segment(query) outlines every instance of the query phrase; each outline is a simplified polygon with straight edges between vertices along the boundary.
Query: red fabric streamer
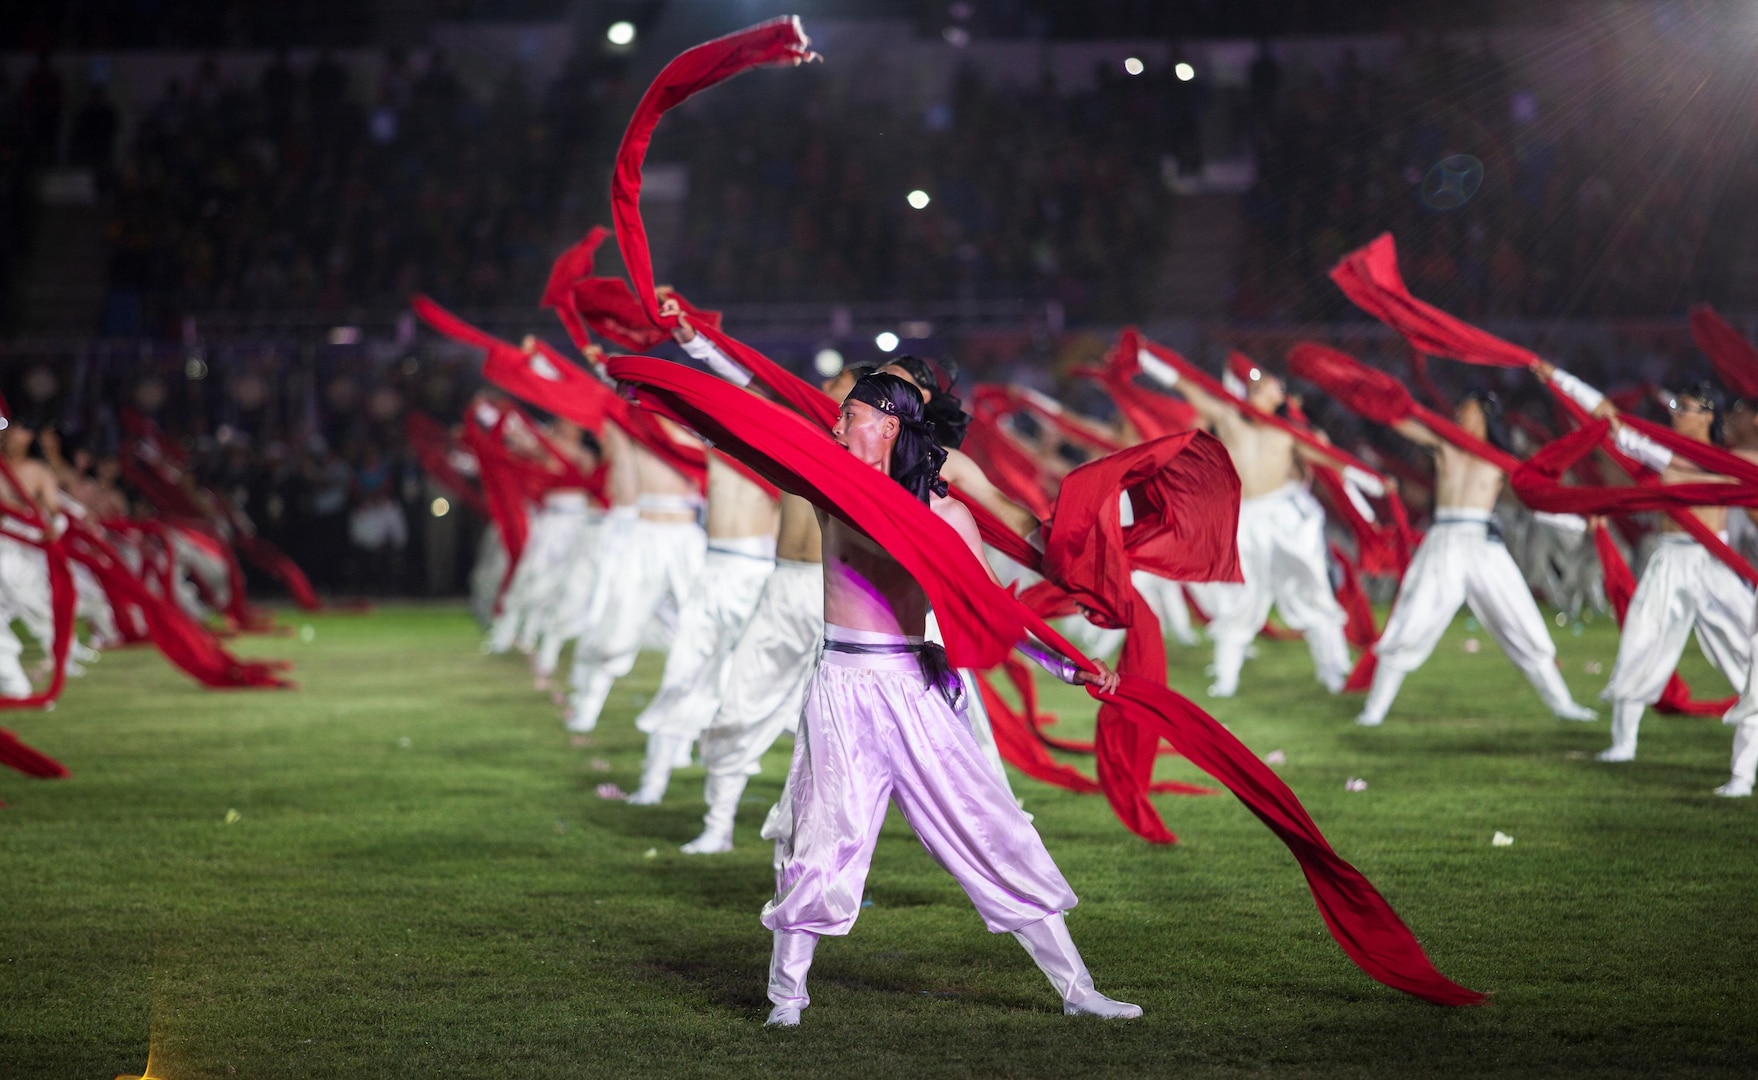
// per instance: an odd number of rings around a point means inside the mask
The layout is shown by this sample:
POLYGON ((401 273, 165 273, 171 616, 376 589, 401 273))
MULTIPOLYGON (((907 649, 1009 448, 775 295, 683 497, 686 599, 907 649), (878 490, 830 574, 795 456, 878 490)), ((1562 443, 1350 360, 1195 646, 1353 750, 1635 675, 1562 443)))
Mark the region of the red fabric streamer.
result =
POLYGON ((1402 334, 1419 353, 1452 358, 1479 365, 1524 368, 1539 360, 1537 354, 1496 337, 1411 296, 1398 269, 1395 242, 1390 233, 1384 233, 1363 247, 1346 255, 1330 272, 1331 278, 1356 305, 1402 334))
POLYGON ((590 338, 583 321, 572 301, 572 291, 574 284, 592 273, 597 250, 609 236, 609 230, 595 224, 583 239, 563 252, 554 262, 540 302, 541 307, 554 310, 563 323, 576 347, 583 352, 590 346, 590 338))
POLYGON ((50 588, 52 631, 50 654, 53 670, 50 682, 41 692, 21 698, 0 698, 0 710, 41 708, 56 700, 64 688, 68 655, 74 635, 76 591, 61 537, 50 538, 49 525, 33 505, 8 464, 0 458, 0 479, 10 486, 13 504, 0 510, 0 533, 15 541, 38 548, 44 552, 50 588))
POLYGON ((257 662, 240 660, 224 648, 214 634, 182 610, 170 596, 152 592, 98 532, 77 521, 70 524, 65 540, 69 556, 92 571, 114 609, 134 608, 144 619, 148 637, 169 661, 202 684, 214 688, 287 688, 294 685, 277 673, 288 667, 284 662, 257 662))
POLYGON ((32 777, 51 779, 58 779, 70 776, 69 770, 56 760, 22 742, 12 730, 0 728, 0 764, 32 777))
POLYGON ((425 413, 413 410, 405 414, 405 436, 422 469, 460 502, 485 518, 490 516, 488 506, 475 482, 461 472, 452 461, 453 443, 451 434, 443 424, 425 413))
POLYGON ((762 66, 793 66, 813 58, 798 18, 786 15, 689 49, 668 63, 644 94, 628 124, 618 149, 612 183, 611 200, 618 242, 635 295, 646 308, 650 324, 669 330, 676 322, 660 315, 646 230, 638 209, 644 159, 657 125, 666 112, 696 94, 745 71, 762 66))
MULTIPOLYGON (((984 670, 1001 663, 1029 632, 1091 671, 1091 663, 1009 593, 994 585, 985 569, 950 526, 895 483, 875 482, 876 474, 826 439, 822 430, 771 403, 676 364, 628 356, 610 362, 616 378, 637 387, 638 400, 696 429, 718 447, 870 536, 922 584, 936 613, 953 665, 984 670)), ((1433 966, 1409 930, 1366 878, 1334 852, 1286 784, 1228 731, 1195 704, 1151 680, 1127 674, 1115 694, 1098 696, 1223 783, 1287 845, 1300 863, 1319 910, 1335 940, 1365 973, 1385 984, 1440 1005, 1482 1004, 1485 996, 1446 979, 1433 966)))
POLYGON ((1758 399, 1758 350, 1706 303, 1690 309, 1689 319, 1692 336, 1699 349, 1707 355, 1724 385, 1741 399, 1758 399))

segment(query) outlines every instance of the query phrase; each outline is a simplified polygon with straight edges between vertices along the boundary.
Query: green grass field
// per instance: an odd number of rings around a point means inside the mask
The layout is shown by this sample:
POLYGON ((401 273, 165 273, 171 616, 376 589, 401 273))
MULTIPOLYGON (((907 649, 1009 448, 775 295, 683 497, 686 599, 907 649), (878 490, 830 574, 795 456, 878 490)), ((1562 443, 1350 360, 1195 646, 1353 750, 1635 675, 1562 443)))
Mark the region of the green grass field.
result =
MULTIPOLYGON (((1232 797, 1157 799, 1182 843, 1158 850, 1131 838, 1097 799, 1014 781, 1082 902, 1069 919, 1101 989, 1147 1010, 1135 1024, 1064 1018, 1048 985, 1010 937, 994 937, 893 814, 874 864, 867 909, 851 937, 821 943, 804 1026, 791 1032, 762 1027, 769 936, 756 919, 772 887, 769 850, 755 832, 785 773, 785 743, 750 787, 733 855, 695 859, 676 852, 700 824, 701 770, 679 772, 664 806, 643 810, 596 797, 598 783, 635 784, 642 744, 630 721, 660 673, 653 654, 617 690, 591 746, 573 746, 515 658, 484 658, 462 609, 383 609, 367 616, 283 617, 315 635, 246 640, 244 651, 293 658, 303 689, 287 693, 202 691, 141 649, 106 656, 51 712, 0 718, 74 771, 69 781, 0 780, 0 1078, 100 1078, 146 1071, 157 1077, 1086 1076, 1751 1075, 1758 1062, 1758 998, 1749 988, 1758 938, 1758 804, 1708 794, 1725 777, 1730 733, 1714 721, 1649 716, 1638 763, 1597 765, 1607 726, 1556 723, 1492 644, 1472 655, 1462 619, 1379 731, 1352 726, 1357 699, 1331 699, 1315 685, 1302 644, 1262 642, 1240 698, 1212 710, 1257 752, 1284 751, 1283 774, 1340 852, 1376 881, 1449 976, 1495 995, 1485 1009, 1440 1010, 1370 982, 1329 939, 1288 852, 1232 797)), ((1616 641, 1603 620, 1559 641, 1565 673, 1583 701, 1601 687, 1616 641)), ((1203 655, 1173 648, 1173 685, 1200 689, 1203 655)), ((1087 728, 1079 700, 1053 686, 1073 734, 1087 728)), ((1702 689, 1721 689, 1694 651, 1685 670, 1702 689)), ((1196 778, 1189 765, 1168 761, 1166 775, 1196 778)))

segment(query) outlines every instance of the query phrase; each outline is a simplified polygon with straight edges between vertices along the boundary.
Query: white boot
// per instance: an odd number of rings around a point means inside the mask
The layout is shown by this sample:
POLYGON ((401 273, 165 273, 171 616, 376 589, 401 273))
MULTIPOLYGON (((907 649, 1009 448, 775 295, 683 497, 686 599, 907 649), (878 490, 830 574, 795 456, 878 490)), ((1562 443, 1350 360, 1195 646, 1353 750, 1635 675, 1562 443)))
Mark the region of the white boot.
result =
POLYGON ((1563 721, 1586 722, 1595 721, 1599 718, 1596 711, 1574 701, 1555 664, 1550 662, 1527 674, 1542 699, 1556 718, 1563 721))
POLYGON ((568 699, 568 704, 563 717, 564 725, 569 732, 586 733, 594 730, 615 680, 614 676, 600 669, 592 669, 582 677, 568 699))
POLYGON ((656 732, 649 735, 641 782, 636 792, 630 795, 627 801, 630 805, 645 806, 656 805, 662 801, 669 782, 670 774, 680 746, 687 755, 690 739, 683 737, 656 732))
POLYGON ((1740 721, 1735 727, 1732 757, 1731 778, 1727 783, 1715 789, 1715 794, 1725 797, 1748 797, 1753 794, 1755 777, 1758 773, 1758 718, 1740 721))
POLYGON ((1596 754, 1596 760, 1611 763, 1629 762, 1635 760, 1639 725, 1646 704, 1639 701, 1615 701, 1613 705, 1611 725, 1612 745, 1607 749, 1596 754))
POLYGON ((708 804, 708 811, 704 818, 705 827, 700 836, 680 848, 682 852, 690 854, 715 854, 729 852, 733 847, 733 829, 737 806, 747 783, 747 777, 741 773, 730 776, 717 775, 710 773, 705 784, 705 797, 708 804))
POLYGON ((1304 633, 1315 668, 1315 675, 1331 694, 1340 694, 1346 684, 1350 669, 1348 646, 1343 624, 1319 626, 1308 630, 1304 633))
POLYGON ((1091 1015, 1104 1018, 1129 1019, 1142 1016, 1141 1007, 1107 998, 1094 988, 1090 974, 1068 932, 1063 913, 1058 912, 1012 933, 1040 968, 1063 999, 1065 1015, 1091 1015))
POLYGON ((819 935, 806 931, 790 931, 776 930, 774 936, 767 996, 774 1006, 766 1021, 766 1026, 796 1026, 800 1023, 801 1011, 810 1004, 805 982, 819 935))
POLYGON ((1376 667, 1372 685, 1362 710, 1354 723, 1363 726, 1378 726, 1382 724, 1401 687, 1407 673, 1392 668, 1381 662, 1376 667))
POLYGON ((1208 696, 1216 698, 1231 698, 1237 693, 1240 672, 1245 658, 1245 648, 1243 644, 1217 641, 1215 645, 1213 668, 1213 681, 1207 690, 1208 696))

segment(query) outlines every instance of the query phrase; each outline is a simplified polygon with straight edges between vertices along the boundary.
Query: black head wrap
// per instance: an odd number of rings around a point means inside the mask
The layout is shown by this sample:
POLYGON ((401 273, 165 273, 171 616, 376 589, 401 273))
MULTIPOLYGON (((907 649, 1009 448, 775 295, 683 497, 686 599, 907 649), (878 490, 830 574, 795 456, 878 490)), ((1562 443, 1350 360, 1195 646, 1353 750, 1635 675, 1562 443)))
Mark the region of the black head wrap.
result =
POLYGON ((876 371, 860 378, 849 393, 848 398, 868 405, 899 421, 899 432, 891 450, 890 475, 925 504, 931 494, 945 495, 949 486, 938 474, 948 454, 937 442, 935 425, 925 417, 920 391, 908 381, 898 376, 876 371))
POLYGON ((1461 406, 1467 402, 1476 402, 1484 415, 1485 423, 1485 441, 1497 449, 1510 454, 1516 454, 1506 422, 1502 403, 1498 395, 1491 391, 1474 389, 1466 393, 1461 400, 1461 406))
POLYGON ((1674 397, 1688 396, 1697 399, 1713 413, 1713 418, 1709 437, 1712 443, 1718 444, 1722 443, 1723 425, 1726 410, 1727 398, 1717 384, 1706 380, 1700 380, 1676 392, 1674 397))
POLYGON ((970 418, 963 408, 961 399, 951 391, 958 378, 957 366, 951 363, 945 366, 911 355, 905 355, 888 362, 909 372, 911 379, 929 395, 923 415, 936 427, 936 438, 941 446, 955 449, 962 445, 970 418))

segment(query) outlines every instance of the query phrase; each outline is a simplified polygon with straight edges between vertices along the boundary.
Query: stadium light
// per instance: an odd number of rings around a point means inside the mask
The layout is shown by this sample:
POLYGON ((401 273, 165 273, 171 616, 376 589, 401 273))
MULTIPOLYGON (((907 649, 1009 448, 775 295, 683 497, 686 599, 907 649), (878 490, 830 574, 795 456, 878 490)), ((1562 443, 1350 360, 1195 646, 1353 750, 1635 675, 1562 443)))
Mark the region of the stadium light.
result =
POLYGON ((835 349, 826 347, 818 351, 813 358, 814 369, 820 377, 828 379, 836 376, 844 370, 845 362, 841 353, 835 349))
POLYGON ((923 190, 918 189, 910 191, 905 200, 913 209, 922 210, 930 203, 930 196, 923 190))
POLYGON ((636 27, 629 21, 618 21, 611 24, 606 31, 606 37, 610 44, 620 47, 629 46, 636 38, 636 27))
POLYGON ((1135 76, 1141 75, 1145 70, 1145 66, 1142 60, 1134 56, 1126 58, 1123 64, 1123 68, 1128 75, 1135 76))
POLYGON ((878 333, 875 339, 876 346, 883 352, 888 353, 892 352, 899 346, 900 340, 896 334, 889 331, 878 333))
POLYGON ((1194 67, 1187 62, 1178 62, 1174 68, 1174 74, 1178 80, 1187 82, 1193 80, 1196 73, 1194 67))
POLYGON ((450 503, 445 497, 435 497, 430 506, 430 511, 433 517, 438 518, 446 516, 449 512, 450 508, 450 503))

